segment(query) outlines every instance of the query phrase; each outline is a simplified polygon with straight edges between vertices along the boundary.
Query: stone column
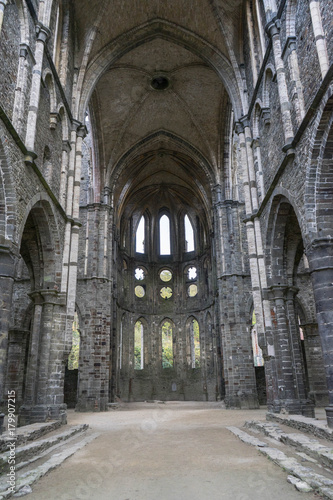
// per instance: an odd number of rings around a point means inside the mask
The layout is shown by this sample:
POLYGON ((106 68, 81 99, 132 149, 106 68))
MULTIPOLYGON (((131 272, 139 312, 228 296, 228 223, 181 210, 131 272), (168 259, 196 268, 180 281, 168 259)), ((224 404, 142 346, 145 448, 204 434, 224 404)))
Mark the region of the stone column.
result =
POLYGON ((37 32, 37 36, 35 54, 35 65, 33 69, 29 107, 25 143, 28 151, 33 152, 35 145, 36 129, 40 95, 41 79, 44 54, 44 47, 50 35, 50 30, 39 22, 36 27, 37 32))
POLYGON ((2 24, 3 26, 4 12, 5 8, 8 3, 8 0, 0 0, 0 34, 1 36, 2 24))
POLYGON ((277 77, 279 98, 281 111, 285 142, 285 146, 291 144, 294 136, 291 117, 291 106, 288 95, 288 91, 284 64, 282 58, 282 53, 278 21, 273 20, 267 25, 266 29, 267 33, 272 37, 272 45, 275 65, 277 77))
POLYGON ((35 301, 35 306, 31 336, 30 350, 26 378, 26 388, 24 402, 19 411, 19 424, 23 425, 45 421, 49 418, 62 420, 65 424, 66 416, 66 406, 63 401, 64 366, 63 361, 63 340, 65 331, 63 318, 65 314, 65 296, 55 290, 40 290, 31 294, 31 298, 35 301))
POLYGON ((328 392, 329 400, 329 407, 326 408, 328 426, 333 428, 333 285, 333 242, 331 238, 321 238, 313 241, 307 249, 306 254, 309 261, 310 269, 313 285, 313 290, 315 299, 318 325, 318 329, 321 340, 328 392))
POLYGON ((288 62, 290 77, 293 83, 293 95, 290 97, 294 105, 296 113, 297 123, 299 126, 305 115, 304 101, 303 94, 303 90, 301 81, 300 77, 298 61, 296 47, 296 36, 291 36, 287 38, 283 51, 283 56, 286 54, 288 62))
POLYGON ((20 56, 17 83, 15 91, 15 98, 13 112, 13 116, 12 120, 15 128, 19 135, 23 134, 25 126, 26 114, 24 113, 27 96, 28 74, 32 69, 36 63, 36 62, 29 46, 24 43, 20 43, 20 56))
POLYGON ((272 410, 278 413, 281 409, 285 409, 291 413, 301 413, 300 403, 296 399, 293 372, 293 362, 291 354, 291 347, 286 313, 285 298, 286 287, 282 285, 270 286, 270 296, 273 307, 272 310, 275 346, 276 364, 276 375, 275 379, 278 387, 276 392, 272 410))
POLYGON ((25 372, 26 354, 27 343, 29 339, 29 330, 14 329, 9 331, 9 333, 7 364, 6 387, 8 391, 15 391, 16 397, 16 405, 22 404, 23 400, 24 376, 25 372))
POLYGON ((289 287, 286 292, 285 296, 286 310, 289 330, 291 350, 292 350, 292 363, 294 374, 294 384, 296 388, 296 393, 297 399, 300 399, 302 414, 309 417, 314 418, 314 405, 308 397, 306 385, 306 376, 304 362, 301 347, 300 331, 296 316, 295 305, 295 298, 298 292, 297 287, 289 287))
POLYGON ((67 181, 69 162, 69 157, 71 149, 71 145, 69 141, 63 141, 62 146, 62 159, 61 168, 60 191, 60 200, 59 200, 64 210, 66 210, 67 186, 67 181))
POLYGON ((273 307, 272 311, 274 330, 276 361, 276 367, 275 384, 277 384, 277 388, 271 410, 277 412, 284 409, 293 414, 302 414, 310 417, 314 417, 314 407, 307 399, 305 384, 305 376, 300 346, 299 331, 296 321, 294 299, 298 290, 293 287, 287 287, 283 285, 270 286, 270 295, 273 307))
POLYGON ((0 319, 0 400, 2 405, 7 399, 6 394, 4 394, 5 388, 6 365, 8 334, 10 327, 12 300, 14 278, 16 259, 15 253, 8 246, 0 246, 0 312, 1 310, 0 319))
POLYGON ((307 367, 308 382, 309 390, 309 397, 314 401, 316 406, 328 406, 328 396, 325 373, 323 362, 321 343, 318 331, 318 323, 302 323, 300 326, 304 333, 304 344, 307 367))
POLYGON ((310 10, 313 29, 316 45, 321 72, 323 78, 324 78, 330 66, 329 58, 327 49, 326 40, 325 34, 323 29, 320 10, 320 0, 310 0, 310 10))
POLYGON ((38 365, 39 361, 40 332, 41 326, 41 321, 43 305, 43 299, 39 292, 34 292, 30 294, 30 298, 34 301, 34 308, 31 331, 31 336, 27 369, 26 376, 25 391, 24 404, 28 406, 32 406, 36 404, 37 396, 38 365))

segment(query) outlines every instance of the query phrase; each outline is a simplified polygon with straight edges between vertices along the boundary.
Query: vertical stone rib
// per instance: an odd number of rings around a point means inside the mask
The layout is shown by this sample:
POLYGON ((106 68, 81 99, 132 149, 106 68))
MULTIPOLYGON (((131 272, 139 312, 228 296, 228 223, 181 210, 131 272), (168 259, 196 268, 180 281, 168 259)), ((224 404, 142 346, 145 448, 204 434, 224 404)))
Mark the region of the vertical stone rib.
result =
POLYGON ((293 131, 290 107, 291 109, 288 93, 284 64, 282 58, 281 42, 280 40, 279 29, 276 22, 271 21, 266 28, 272 39, 272 45, 274 58, 277 77, 279 98, 281 111, 284 135, 286 144, 291 143, 294 135, 293 131))
POLYGON ((319 0, 310 0, 310 10, 313 29, 318 56, 321 72, 323 80, 330 66, 326 42, 325 35, 322 24, 320 9, 320 4, 319 0))

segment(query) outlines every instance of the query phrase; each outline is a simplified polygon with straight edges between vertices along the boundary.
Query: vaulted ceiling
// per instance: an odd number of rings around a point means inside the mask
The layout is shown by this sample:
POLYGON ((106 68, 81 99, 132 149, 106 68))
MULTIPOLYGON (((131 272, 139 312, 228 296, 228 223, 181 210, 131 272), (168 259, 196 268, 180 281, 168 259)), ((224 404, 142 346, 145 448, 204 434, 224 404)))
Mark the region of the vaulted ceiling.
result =
POLYGON ((74 0, 77 44, 76 65, 79 69, 77 88, 79 96, 76 103, 78 119, 88 105, 94 134, 96 158, 100 170, 101 188, 116 177, 118 184, 116 196, 124 199, 125 193, 159 181, 167 185, 178 185, 179 190, 196 193, 198 198, 201 189, 209 197, 209 183, 218 182, 223 164, 223 142, 229 123, 231 108, 242 107, 241 79, 239 74, 242 7, 242 0, 152 0, 148 2, 141 0, 74 0), (211 170, 211 179, 202 175, 205 163, 211 170), (162 84, 162 89, 155 89, 156 77, 162 84), (163 168, 156 158, 160 158, 163 151, 163 168), (115 173, 120 164, 123 172, 115 173), (146 154, 146 161, 141 161, 146 154))

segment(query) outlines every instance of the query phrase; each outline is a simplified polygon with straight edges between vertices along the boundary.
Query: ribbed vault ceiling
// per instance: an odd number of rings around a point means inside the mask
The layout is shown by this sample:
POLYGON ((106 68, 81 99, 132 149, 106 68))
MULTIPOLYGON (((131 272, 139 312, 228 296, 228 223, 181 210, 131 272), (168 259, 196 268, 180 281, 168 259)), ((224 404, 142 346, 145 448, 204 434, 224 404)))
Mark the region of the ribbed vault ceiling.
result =
POLYGON ((240 0, 180 0, 168 2, 157 0, 147 2, 140 0, 115 0, 111 1, 91 0, 75 0, 78 53, 76 63, 79 70, 78 89, 84 88, 86 76, 94 65, 103 65, 98 70, 101 76, 91 89, 86 90, 90 96, 89 107, 95 142, 95 150, 101 183, 100 189, 109 182, 121 161, 124 171, 117 175, 115 201, 121 204, 133 193, 159 184, 175 188, 183 197, 201 202, 202 197, 211 198, 209 185, 213 181, 202 177, 202 172, 192 151, 196 150, 212 168, 214 182, 218 182, 223 164, 223 144, 230 114, 230 99, 221 77, 209 62, 210 52, 218 55, 228 69, 228 78, 238 82, 237 71, 232 75, 239 48, 239 29, 242 10, 240 0), (157 19, 162 20, 166 31, 169 22, 182 35, 183 44, 162 33, 159 37, 157 22, 155 32, 130 49, 123 47, 126 33, 132 33, 157 19), (151 85, 152 78, 161 75, 169 80, 169 87, 164 90, 154 90, 151 85), (204 58, 199 50, 186 45, 187 32, 205 48, 204 58), (182 163, 174 153, 175 147, 170 136, 177 138, 178 149, 188 158, 182 163), (116 47, 118 56, 110 62, 105 55, 116 47), (121 159, 132 151, 133 163, 121 159), (146 139, 155 134, 156 138, 153 145, 146 139))

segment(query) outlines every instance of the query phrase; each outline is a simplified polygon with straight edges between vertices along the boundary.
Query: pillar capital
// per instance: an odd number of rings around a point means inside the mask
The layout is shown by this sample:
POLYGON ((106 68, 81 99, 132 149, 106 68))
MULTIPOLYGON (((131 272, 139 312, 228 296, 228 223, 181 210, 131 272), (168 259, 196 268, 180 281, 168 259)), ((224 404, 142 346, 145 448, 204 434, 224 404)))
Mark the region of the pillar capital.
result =
POLYGON ((33 151, 27 151, 24 159, 24 163, 28 166, 30 166, 34 164, 34 162, 38 155, 33 151))
POLYGON ((69 141, 67 140, 63 140, 62 143, 62 151, 64 151, 68 153, 68 155, 71 150, 71 146, 69 141))
POLYGON ((39 21, 36 25, 36 30, 37 40, 43 43, 44 44, 46 43, 51 34, 51 32, 49 28, 44 25, 40 22, 39 21))
POLYGON ((275 17, 270 21, 268 22, 265 28, 265 30, 269 36, 273 38, 275 36, 279 35, 280 27, 280 20, 275 17))
POLYGON ((235 131, 237 135, 239 135, 243 133, 244 133, 244 124, 239 121, 235 123, 235 131))
POLYGON ((268 288, 268 294, 270 299, 277 300, 284 300, 285 298, 285 294, 288 289, 288 286, 286 285, 272 285, 272 286, 268 288))
POLYGON ((88 133, 87 127, 85 125, 81 124, 80 125, 77 129, 77 136, 83 139, 85 138, 88 133))
POLYGON ((16 248, 11 246, 0 245, 0 277, 10 277, 10 278, 14 277, 15 267, 18 257, 18 252, 16 248))

